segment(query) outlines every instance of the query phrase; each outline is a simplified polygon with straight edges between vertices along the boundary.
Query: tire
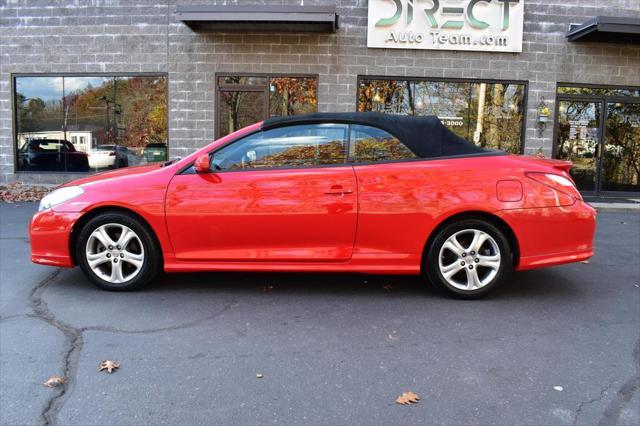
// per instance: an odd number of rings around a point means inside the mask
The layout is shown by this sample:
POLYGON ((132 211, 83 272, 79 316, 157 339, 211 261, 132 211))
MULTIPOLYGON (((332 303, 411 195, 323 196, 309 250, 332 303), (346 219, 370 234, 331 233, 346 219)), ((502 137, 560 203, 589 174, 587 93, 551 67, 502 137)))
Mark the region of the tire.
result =
POLYGON ((453 297, 463 299, 478 299, 483 297, 500 285, 511 273, 513 269, 513 253, 508 241, 503 232, 491 223, 478 219, 464 219, 445 226, 436 235, 428 250, 423 270, 431 283, 453 297))
POLYGON ((99 214, 87 222, 82 228, 78 236, 75 249, 78 263, 87 277, 99 288, 110 291, 129 291, 139 288, 153 280, 161 270, 162 262, 159 245, 148 226, 132 215, 116 212, 99 214))

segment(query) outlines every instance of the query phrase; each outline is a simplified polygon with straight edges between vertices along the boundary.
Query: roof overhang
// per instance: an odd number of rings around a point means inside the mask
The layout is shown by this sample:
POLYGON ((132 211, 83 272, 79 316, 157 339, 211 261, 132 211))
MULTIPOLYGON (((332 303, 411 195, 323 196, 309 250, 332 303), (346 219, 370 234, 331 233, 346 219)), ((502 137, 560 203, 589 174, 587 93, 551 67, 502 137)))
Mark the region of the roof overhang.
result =
POLYGON ((632 44, 640 44, 640 18, 614 17, 608 17, 598 16, 582 24, 572 24, 567 35, 568 40, 572 42, 579 41, 585 41, 632 44))
POLYGON ((333 33, 338 29, 338 17, 335 6, 270 6, 258 5, 252 6, 220 5, 177 5, 175 13, 177 18, 195 31, 257 31, 262 32, 266 31, 289 32, 322 32, 333 33))

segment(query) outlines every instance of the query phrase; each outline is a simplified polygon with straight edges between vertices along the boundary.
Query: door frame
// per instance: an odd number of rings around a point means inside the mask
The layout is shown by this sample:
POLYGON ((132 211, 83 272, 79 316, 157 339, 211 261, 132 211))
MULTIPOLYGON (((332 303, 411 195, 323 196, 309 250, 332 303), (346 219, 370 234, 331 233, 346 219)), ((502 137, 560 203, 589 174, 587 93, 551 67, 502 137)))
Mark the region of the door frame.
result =
MULTIPOLYGON (((602 112, 598 132, 599 132, 597 144, 601 153, 597 158, 596 162, 595 181, 595 191, 580 191, 584 196, 607 197, 638 197, 639 192, 621 191, 601 191, 602 163, 606 154, 606 149, 604 146, 606 128, 606 124, 608 117, 607 103, 640 103, 640 98, 631 96, 609 96, 561 94, 556 91, 555 116, 552 150, 552 158, 555 154, 558 140, 560 109, 560 102, 566 101, 570 101, 600 103, 602 112)), ((583 85, 579 86, 598 88, 608 88, 603 86, 583 85)))
POLYGON ((270 79, 275 78, 312 78, 316 80, 316 112, 318 107, 319 74, 299 73, 262 73, 240 72, 215 72, 214 77, 215 85, 214 102, 215 117, 214 136, 216 140, 220 138, 220 114, 221 110, 220 105, 220 94, 223 92, 252 92, 263 93, 263 114, 262 121, 270 117, 270 79), (220 84, 220 77, 253 77, 266 79, 266 85, 256 84, 240 84, 236 85, 228 84, 220 84))

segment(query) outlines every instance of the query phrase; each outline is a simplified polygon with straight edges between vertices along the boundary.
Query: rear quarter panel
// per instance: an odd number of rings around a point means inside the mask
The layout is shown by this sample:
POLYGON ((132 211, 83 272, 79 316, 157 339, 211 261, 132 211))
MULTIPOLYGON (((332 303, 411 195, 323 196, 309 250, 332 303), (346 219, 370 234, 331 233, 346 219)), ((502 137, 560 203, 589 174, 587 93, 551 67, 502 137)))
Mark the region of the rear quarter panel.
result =
POLYGON ((380 254, 401 253, 421 254, 424 249, 427 239, 438 225, 456 214, 467 212, 479 212, 497 215, 499 211, 549 208, 574 203, 574 199, 535 182, 525 176, 525 171, 550 171, 548 166, 527 163, 514 156, 497 155, 375 164, 354 166, 357 177, 359 200, 359 215, 354 254, 376 253, 380 254), (498 201, 496 191, 497 183, 504 180, 522 182, 523 195, 520 200, 509 202, 498 201))

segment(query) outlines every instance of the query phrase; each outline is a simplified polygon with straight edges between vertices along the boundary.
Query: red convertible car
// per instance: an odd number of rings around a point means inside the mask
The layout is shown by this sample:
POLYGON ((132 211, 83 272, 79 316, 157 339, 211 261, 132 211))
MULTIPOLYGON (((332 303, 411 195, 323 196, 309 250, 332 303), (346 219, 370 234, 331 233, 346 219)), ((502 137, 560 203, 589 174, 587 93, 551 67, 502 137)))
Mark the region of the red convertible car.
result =
POLYGON ((514 269, 519 271, 585 260, 592 257, 596 212, 583 201, 569 174, 571 163, 518 156, 483 149, 454 135, 436 117, 411 117, 364 113, 337 113, 275 118, 239 130, 178 161, 127 168, 86 177, 66 184, 44 198, 30 225, 32 262, 61 267, 79 266, 94 283, 106 290, 131 290, 151 281, 159 272, 222 271, 293 271, 423 275, 427 281, 460 298, 478 298, 496 287, 514 269))

